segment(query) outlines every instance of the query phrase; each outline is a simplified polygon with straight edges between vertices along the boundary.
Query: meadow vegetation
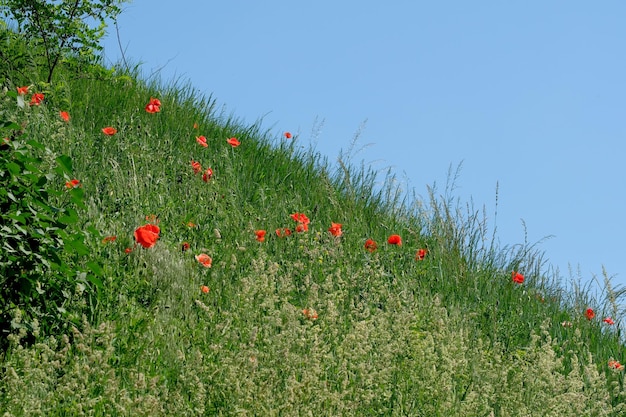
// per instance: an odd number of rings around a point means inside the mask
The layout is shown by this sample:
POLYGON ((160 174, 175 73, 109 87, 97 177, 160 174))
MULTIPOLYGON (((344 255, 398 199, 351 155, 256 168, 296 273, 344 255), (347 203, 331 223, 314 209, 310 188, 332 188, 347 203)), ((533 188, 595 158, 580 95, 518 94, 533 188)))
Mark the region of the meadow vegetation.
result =
POLYGON ((602 294, 580 285, 564 287, 536 244, 529 243, 500 247, 486 212, 455 200, 451 185, 441 192, 433 187, 427 200, 403 198, 391 173, 377 173, 343 154, 335 164, 311 149, 304 137, 243 124, 189 85, 141 79, 138 69, 103 68, 97 61, 60 60, 51 79, 40 48, 6 26, 1 27, 0 160, 0 246, 0 339, 0 416, 206 416, 221 415, 308 416, 331 415, 362 416, 623 416, 626 410, 623 364, 626 354, 621 334, 620 288, 612 288, 606 272, 602 294))

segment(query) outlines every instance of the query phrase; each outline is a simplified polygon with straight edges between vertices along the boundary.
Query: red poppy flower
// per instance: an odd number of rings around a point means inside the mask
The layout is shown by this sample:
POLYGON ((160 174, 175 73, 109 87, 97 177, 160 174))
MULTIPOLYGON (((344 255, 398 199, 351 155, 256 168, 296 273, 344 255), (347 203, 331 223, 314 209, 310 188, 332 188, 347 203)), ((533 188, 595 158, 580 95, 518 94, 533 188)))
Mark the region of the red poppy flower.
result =
POLYGON ((102 243, 106 243, 113 242, 118 238, 115 236, 106 236, 102 241, 102 243))
POLYGON ((336 223, 332 223, 331 221, 331 226, 328 230, 333 236, 338 237, 342 235, 342 224, 336 223))
POLYGON ((103 133, 108 136, 112 136, 116 134, 118 130, 112 127, 106 127, 102 129, 102 131, 103 133))
POLYGON ((264 230, 256 230, 255 233, 256 237, 256 240, 260 242, 264 242, 265 240, 266 231, 264 230))
POLYGON ((291 218, 295 220, 298 224, 296 227, 296 232, 303 232, 308 231, 308 225, 310 222, 309 218, 304 214, 302 213, 292 213, 291 218))
POLYGON ((208 255, 203 253, 201 254, 195 256, 195 257, 198 262, 203 266, 209 269, 212 265, 212 258, 208 255))
POLYGON ((183 242, 181 245, 181 249, 183 252, 189 250, 190 248, 190 244, 187 242, 183 242))
POLYGON ((196 137, 196 139, 197 143, 204 147, 208 147, 207 141, 206 137, 202 136, 198 136, 200 137, 196 137))
POLYGON ((517 284, 523 284, 525 278, 522 274, 515 271, 513 271, 512 274, 512 281, 517 284))
POLYGON ((284 136, 286 139, 290 139, 292 138, 292 134, 290 132, 286 132, 285 131, 284 136))
POLYGON ((18 95, 24 95, 28 93, 29 86, 24 86, 22 87, 18 87, 17 90, 18 95))
POLYGON ((194 123, 193 126, 194 129, 198 129, 199 127, 198 123, 194 123))
POLYGON ((124 251, 126 254, 130 254, 131 253, 133 249, 129 247, 124 250, 124 251))
POLYGON ((302 213, 293 213, 291 216, 292 219, 299 223, 305 224, 309 224, 310 222, 309 218, 304 214, 302 213))
POLYGON ((198 174, 202 169, 200 162, 194 161, 192 159, 191 164, 194 174, 198 174))
POLYGON ((426 250, 428 249, 419 249, 416 254, 415 257, 416 260, 420 260, 420 261, 424 259, 428 251, 426 250))
POLYGON ((68 112, 64 111, 60 111, 59 114, 62 119, 66 122, 69 122, 70 118, 68 112))
POLYGON ((203 284, 200 288, 202 293, 207 294, 205 293, 209 293, 210 289, 208 286, 204 285, 203 284))
POLYGON ((367 239, 364 246, 366 250, 367 250, 372 253, 377 250, 377 244, 374 240, 370 239, 367 239))
POLYGON ((139 227, 135 230, 134 235, 136 241, 145 248, 150 248, 155 245, 159 237, 160 230, 158 226, 151 224, 146 224, 146 225, 139 227))
POLYGON ((76 179, 73 179, 65 183, 65 186, 69 189, 76 188, 80 186, 80 181, 76 179))
POLYGON ((44 95, 40 93, 35 93, 31 98, 30 104, 31 106, 34 105, 38 106, 44 99, 44 95))
POLYGON ((234 137, 227 139, 227 143, 229 143, 233 148, 239 146, 240 144, 240 142, 234 137))
POLYGON ((595 316, 595 313, 593 309, 589 308, 585 311, 585 316, 588 320, 592 320, 595 316))
POLYGON ((402 244, 402 240, 400 236, 396 234, 390 235, 387 242, 394 245, 401 246, 402 244))
POLYGON ((277 236, 282 238, 283 237, 290 236, 292 233, 290 229, 286 228, 280 229, 282 228, 279 228, 275 230, 277 236))
POLYGON ((213 175, 213 171, 211 168, 207 168, 207 169, 204 173, 202 178, 204 182, 208 182, 212 177, 213 175))
POLYGON ((609 360, 608 363, 608 367, 612 369, 620 371, 624 369, 624 366, 617 361, 615 360, 609 360))
POLYGON ((318 318, 318 313, 313 309, 303 309, 302 312, 305 317, 306 318, 312 320, 317 320, 318 318))
POLYGON ((146 112, 151 113, 155 113, 160 112, 160 108, 161 104, 160 100, 155 98, 151 98, 148 104, 147 104, 145 108, 146 112))
POLYGON ((613 325, 615 324, 614 320, 610 317, 607 317, 603 319, 603 322, 607 323, 609 325, 613 325))

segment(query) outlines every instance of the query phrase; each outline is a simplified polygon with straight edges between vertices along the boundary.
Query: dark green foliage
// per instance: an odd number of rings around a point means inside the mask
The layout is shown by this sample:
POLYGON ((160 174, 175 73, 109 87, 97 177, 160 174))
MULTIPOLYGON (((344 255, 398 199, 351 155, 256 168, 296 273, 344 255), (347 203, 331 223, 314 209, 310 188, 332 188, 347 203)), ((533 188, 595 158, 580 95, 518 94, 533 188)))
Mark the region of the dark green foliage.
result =
MULTIPOLYGON (((87 275, 77 269, 78 259, 90 253, 86 243, 86 235, 81 229, 81 219, 78 211, 83 207, 83 190, 79 187, 69 189, 63 185, 72 173, 72 160, 66 156, 53 157, 50 151, 31 135, 29 129, 10 121, 0 120, 0 138, 4 138, 0 147, 0 303, 0 323, 1 341, 5 341, 8 333, 23 328, 30 337, 41 332, 48 334, 57 330, 68 320, 78 322, 81 316, 83 291, 88 288, 87 275)), ((3 106, 17 95, 10 91, 3 101, 3 106)))

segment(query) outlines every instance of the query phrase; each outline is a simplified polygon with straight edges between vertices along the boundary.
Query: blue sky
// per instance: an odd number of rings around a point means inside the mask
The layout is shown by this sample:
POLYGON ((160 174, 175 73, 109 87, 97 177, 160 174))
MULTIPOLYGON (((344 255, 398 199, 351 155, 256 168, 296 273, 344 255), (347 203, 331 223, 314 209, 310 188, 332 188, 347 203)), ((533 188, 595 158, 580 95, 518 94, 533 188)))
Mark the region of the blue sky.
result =
MULTIPOLYGON (((184 79, 225 107, 227 112, 251 124, 260 119, 278 135, 291 130, 304 145, 312 144, 333 162, 362 126, 354 162, 363 161, 379 171, 389 167, 420 195, 427 196, 426 186, 436 183, 444 189, 449 167, 463 164, 454 195, 466 202, 472 199, 478 209, 485 205, 492 228, 498 183, 497 236, 502 246, 524 242, 523 218, 530 243, 554 235, 540 245, 550 263, 559 268, 565 280, 569 281, 568 264, 580 269, 583 281, 600 274, 604 265, 616 284, 626 285, 626 216, 626 177, 623 161, 626 156, 626 24, 626 2, 538 1, 515 2, 320 0, 313 2, 267 0, 262 2, 234 0, 220 2, 137 0, 125 5, 118 22, 121 43, 128 59, 142 63, 145 75, 158 71, 163 80, 184 79)), ((113 25, 104 44, 108 63, 116 62, 121 55, 113 25)))

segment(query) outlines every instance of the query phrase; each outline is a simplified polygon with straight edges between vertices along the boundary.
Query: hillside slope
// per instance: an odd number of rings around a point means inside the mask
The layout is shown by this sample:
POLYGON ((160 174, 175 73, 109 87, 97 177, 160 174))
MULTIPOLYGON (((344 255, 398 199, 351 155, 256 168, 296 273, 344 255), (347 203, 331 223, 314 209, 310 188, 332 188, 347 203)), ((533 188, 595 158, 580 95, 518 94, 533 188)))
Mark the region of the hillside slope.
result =
MULTIPOLYGON (((76 233, 84 233, 83 248, 67 254, 72 294, 68 297, 60 323, 39 329, 35 321, 26 322, 28 304, 7 306, 11 329, 2 359, 0 409, 7 415, 350 415, 495 416, 522 415, 567 416, 596 415, 619 416, 625 412, 622 363, 626 353, 617 331, 602 319, 611 314, 612 305, 563 292, 543 270, 542 256, 531 244, 502 249, 494 246, 482 213, 433 192, 431 201, 401 205, 393 185, 378 187, 376 174, 344 160, 336 167, 308 149, 303 138, 273 135, 220 113, 214 100, 202 98, 189 86, 146 84, 134 74, 114 73, 99 76, 63 69, 50 86, 12 72, 3 81, 0 112, 8 142, 1 152, 7 167, 19 154, 33 153, 50 172, 51 207, 77 203, 76 233), (71 163, 71 171, 54 169, 58 157, 71 163), (36 92, 45 94, 41 103, 20 105, 19 96, 28 104, 36 92), (16 94, 17 88, 28 85, 27 94, 16 94), (58 112, 67 111, 69 122, 58 112)), ((4 218, 18 221, 10 197, 3 195, 4 218)), ((37 287, 44 295, 56 285, 42 272, 37 287)))

